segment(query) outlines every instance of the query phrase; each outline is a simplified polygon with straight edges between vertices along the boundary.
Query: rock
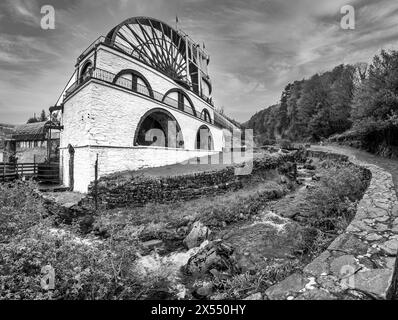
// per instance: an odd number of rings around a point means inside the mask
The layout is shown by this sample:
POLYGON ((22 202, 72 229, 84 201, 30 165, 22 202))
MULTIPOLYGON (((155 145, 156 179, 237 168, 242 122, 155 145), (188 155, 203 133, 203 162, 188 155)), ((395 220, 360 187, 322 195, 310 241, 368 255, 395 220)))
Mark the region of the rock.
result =
POLYGON ((390 256, 396 256, 398 251, 398 240, 396 239, 391 239, 393 240, 389 240, 379 246, 380 249, 390 256))
POLYGON ((244 300, 263 300, 262 293, 260 292, 252 294, 251 295, 243 299, 244 300))
POLYGON ((187 274, 195 275, 207 273, 210 270, 214 269, 218 271, 223 271, 227 270, 232 274, 236 273, 238 270, 235 259, 232 255, 234 251, 232 247, 227 244, 222 242, 221 240, 211 242, 204 247, 197 253, 189 259, 184 269, 187 274))
POLYGON ((282 184, 286 184, 288 182, 288 178, 286 176, 282 175, 281 177, 280 175, 280 183, 282 184))
POLYGON ((346 252, 348 254, 353 254, 358 255, 367 253, 368 246, 367 244, 363 242, 354 235, 352 234, 346 233, 337 237, 328 248, 329 252, 334 250, 346 252))
POLYGON ((375 207, 368 207, 367 209, 367 213, 369 218, 376 218, 381 217, 388 216, 388 212, 385 210, 381 208, 375 207))
POLYGON ((385 268, 394 270, 396 258, 390 257, 384 257, 383 261, 384 261, 383 265, 385 265, 385 268))
POLYGON ((323 289, 312 289, 314 290, 310 290, 306 291, 296 298, 295 300, 337 300, 337 297, 334 296, 330 293, 323 289))
POLYGON ((199 246, 203 241, 207 240, 211 232, 209 228, 208 228, 199 221, 198 221, 193 224, 193 225, 191 230, 187 237, 183 240, 184 245, 189 249, 199 246))
POLYGON ((158 239, 152 239, 154 240, 150 240, 142 243, 145 248, 146 246, 146 248, 151 250, 155 248, 160 247, 163 245, 163 241, 158 239))
POLYGON ((365 238, 366 240, 371 241, 376 241, 382 239, 382 236, 379 235, 375 233, 372 233, 368 235, 365 238))
POLYGON ((339 278, 343 278, 348 276, 352 274, 357 270, 358 266, 354 256, 350 255, 345 255, 338 257, 333 260, 330 265, 331 271, 335 276, 339 278))
POLYGON ((293 293, 297 293, 305 287, 309 280, 303 276, 297 273, 296 272, 282 281, 268 288, 265 292, 266 296, 271 300, 282 300, 286 298, 293 293))
POLYGON ((211 296, 213 292, 213 284, 207 282, 202 285, 204 286, 202 286, 196 290, 196 294, 200 296, 201 297, 205 298, 211 296))
POLYGON ((320 181, 321 179, 321 177, 319 175, 315 174, 312 178, 313 181, 320 181))
POLYGON ((386 215, 387 216, 378 217, 375 219, 376 221, 381 222, 385 222, 390 219, 390 217, 386 215))
POLYGON ((323 275, 317 278, 317 280, 318 284, 324 289, 325 289, 329 292, 338 293, 342 292, 344 289, 340 286, 339 279, 336 277, 332 275, 323 275))
POLYGON ((396 217, 398 217, 398 203, 396 204, 395 204, 392 210, 392 215, 396 217))
POLYGON ((329 271, 329 265, 327 261, 331 254, 327 251, 325 251, 322 253, 304 268, 304 272, 308 273, 312 275, 320 275, 323 273, 328 273, 329 271))
POLYGON ((387 299, 387 295, 392 281, 393 275, 393 270, 387 269, 375 269, 367 271, 359 272, 353 277, 354 281, 346 281, 346 283, 350 288, 363 291, 377 298, 382 299, 387 299))
POLYGON ((388 230, 388 226, 384 224, 380 223, 379 222, 376 226, 376 230, 380 232, 384 232, 388 230))

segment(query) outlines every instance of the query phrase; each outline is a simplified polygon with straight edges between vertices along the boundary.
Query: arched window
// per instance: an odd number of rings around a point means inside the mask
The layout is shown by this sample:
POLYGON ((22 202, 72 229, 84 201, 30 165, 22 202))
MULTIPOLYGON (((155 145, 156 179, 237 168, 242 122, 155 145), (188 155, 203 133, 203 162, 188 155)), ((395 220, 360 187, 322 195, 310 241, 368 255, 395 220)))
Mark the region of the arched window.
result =
POLYGON ((151 86, 149 82, 144 75, 137 71, 132 69, 126 69, 119 72, 115 77, 113 81, 114 84, 118 85, 144 95, 149 96, 153 98, 153 91, 151 86))
POLYGON ((201 119, 202 119, 207 122, 210 123, 212 123, 210 114, 208 110, 207 109, 203 109, 201 113, 201 119))
POLYGON ((172 114, 164 109, 157 108, 149 111, 142 117, 137 127, 135 135, 134 145, 145 146, 153 146, 173 148, 184 148, 184 141, 180 126, 172 114))
POLYGON ((87 61, 86 61, 81 70, 79 80, 81 82, 83 82, 90 78, 93 66, 91 61, 89 60, 87 61))
POLYGON ((207 150, 214 150, 214 147, 213 138, 209 128, 207 126, 203 125, 198 129, 198 130, 196 138, 196 149, 207 150))
POLYGON ((162 100, 164 103, 180 110, 188 113, 192 115, 197 116, 197 114, 192 101, 188 95, 181 89, 177 88, 173 88, 175 89, 170 89, 164 96, 162 100))

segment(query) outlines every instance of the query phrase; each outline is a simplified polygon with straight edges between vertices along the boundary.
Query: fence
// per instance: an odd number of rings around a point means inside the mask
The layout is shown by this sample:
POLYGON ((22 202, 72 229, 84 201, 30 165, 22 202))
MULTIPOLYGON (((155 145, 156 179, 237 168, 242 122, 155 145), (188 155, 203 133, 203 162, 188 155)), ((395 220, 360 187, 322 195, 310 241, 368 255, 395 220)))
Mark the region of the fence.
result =
POLYGON ((38 163, 0 163, 0 182, 6 182, 15 180, 22 177, 30 179, 36 179, 40 182, 47 183, 59 183, 60 179, 59 174, 59 164, 55 163, 54 164, 38 163))

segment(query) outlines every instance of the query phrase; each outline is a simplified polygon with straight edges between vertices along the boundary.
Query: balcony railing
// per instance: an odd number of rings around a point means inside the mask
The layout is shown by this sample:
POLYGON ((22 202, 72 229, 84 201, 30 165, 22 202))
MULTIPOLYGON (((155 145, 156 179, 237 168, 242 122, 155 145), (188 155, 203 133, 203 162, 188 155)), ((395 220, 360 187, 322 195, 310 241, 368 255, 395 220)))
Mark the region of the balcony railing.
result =
POLYGON ((134 83, 129 79, 122 77, 120 77, 114 82, 116 75, 107 71, 101 69, 95 68, 97 69, 92 69, 79 80, 74 83, 65 91, 64 100, 86 83, 91 79, 99 80, 113 85, 119 87, 130 90, 133 92, 143 95, 158 102, 163 103, 170 107, 180 110, 184 112, 209 123, 213 123, 213 121, 210 122, 206 120, 199 110, 194 111, 194 109, 189 105, 183 104, 177 100, 172 98, 168 96, 164 97, 164 95, 159 92, 152 90, 151 91, 144 85, 138 83, 134 83))
MULTIPOLYGON (((77 59, 79 63, 87 56, 87 54, 96 48, 98 45, 103 44, 110 47, 109 43, 104 36, 101 36, 95 40, 88 48, 84 50, 82 54, 77 59)), ((111 47, 118 50, 144 63, 141 59, 140 55, 135 51, 131 48, 124 45, 119 42, 115 41, 113 46, 111 47)), ((192 91, 195 94, 210 104, 213 105, 213 100, 208 97, 205 94, 192 91)), ((190 86, 193 84, 186 78, 182 81, 190 86)), ((205 77, 207 81, 211 81, 208 75, 206 73, 205 77)))

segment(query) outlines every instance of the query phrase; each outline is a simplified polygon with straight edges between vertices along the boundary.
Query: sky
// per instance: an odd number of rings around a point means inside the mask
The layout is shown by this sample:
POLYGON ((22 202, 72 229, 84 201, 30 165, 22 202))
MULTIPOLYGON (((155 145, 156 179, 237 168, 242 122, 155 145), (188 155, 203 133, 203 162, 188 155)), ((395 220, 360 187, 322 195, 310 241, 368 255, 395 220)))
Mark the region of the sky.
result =
POLYGON ((256 112, 278 102, 282 91, 289 82, 309 77, 315 73, 327 71, 342 63, 370 62, 372 57, 382 49, 398 49, 398 0, 146 0, 0 0, 0 123, 22 124, 35 113, 54 105, 73 72, 76 59, 85 48, 101 35, 106 35, 110 29, 129 17, 144 16, 154 17, 174 26, 177 14, 179 21, 179 27, 191 36, 198 44, 204 42, 211 57, 209 71, 213 84, 213 96, 216 107, 223 107, 227 115, 241 122, 246 121, 256 112), (42 5, 52 5, 55 10, 55 30, 43 30, 40 25, 42 5), (343 16, 340 10, 345 5, 352 5, 355 10, 355 30, 343 30, 339 24, 343 16))

